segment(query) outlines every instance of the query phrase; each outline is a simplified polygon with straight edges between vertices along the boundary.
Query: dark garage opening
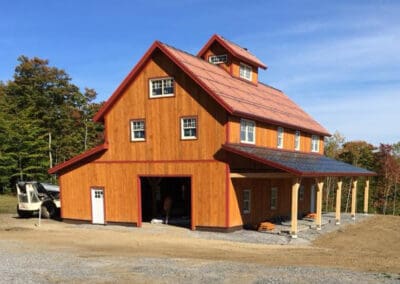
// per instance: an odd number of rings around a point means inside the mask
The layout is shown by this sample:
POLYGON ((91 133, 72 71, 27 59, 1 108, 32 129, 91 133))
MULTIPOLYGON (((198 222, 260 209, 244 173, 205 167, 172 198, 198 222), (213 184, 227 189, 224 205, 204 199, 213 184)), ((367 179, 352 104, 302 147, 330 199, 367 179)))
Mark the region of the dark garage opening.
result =
POLYGON ((190 228, 191 226, 191 181, 190 177, 140 177, 141 187, 141 195, 142 217, 142 222, 155 222, 190 228))

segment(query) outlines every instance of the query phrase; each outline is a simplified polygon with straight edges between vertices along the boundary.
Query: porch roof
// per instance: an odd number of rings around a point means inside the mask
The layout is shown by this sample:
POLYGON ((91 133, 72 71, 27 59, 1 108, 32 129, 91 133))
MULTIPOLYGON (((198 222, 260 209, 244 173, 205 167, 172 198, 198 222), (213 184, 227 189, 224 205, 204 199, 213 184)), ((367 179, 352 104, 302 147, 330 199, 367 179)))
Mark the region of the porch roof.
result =
POLYGON ((266 165, 279 169, 297 176, 310 177, 335 176, 373 176, 377 173, 329 158, 319 154, 299 152, 273 149, 269 148, 237 144, 225 144, 221 147, 227 151, 228 151, 253 160, 266 165))

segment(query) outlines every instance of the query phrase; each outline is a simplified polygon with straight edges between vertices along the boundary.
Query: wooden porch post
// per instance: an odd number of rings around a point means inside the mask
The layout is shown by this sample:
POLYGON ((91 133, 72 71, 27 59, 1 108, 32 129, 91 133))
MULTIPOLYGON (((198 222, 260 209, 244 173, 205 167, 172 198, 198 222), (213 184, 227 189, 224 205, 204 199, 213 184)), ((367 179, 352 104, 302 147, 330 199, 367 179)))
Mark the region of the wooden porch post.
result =
POLYGON ((316 226, 317 230, 321 230, 322 224, 322 201, 323 187, 324 183, 322 178, 318 178, 317 180, 316 178, 317 186, 317 194, 316 215, 316 226))
POLYGON ((336 225, 340 225, 341 215, 341 203, 342 185, 342 180, 343 179, 339 178, 337 183, 336 198, 336 206, 335 223, 336 225))
POLYGON ((368 214, 368 207, 369 191, 369 178, 366 178, 365 186, 364 191, 364 214, 368 214))
POLYGON ((299 178, 295 178, 292 182, 292 190, 291 209, 291 237, 293 238, 297 238, 298 226, 297 228, 298 208, 298 192, 300 184, 300 180, 299 178))
POLYGON ((357 193, 357 179, 353 179, 352 186, 352 194, 351 211, 351 216, 354 221, 355 219, 356 211, 356 207, 357 201, 356 203, 357 193))

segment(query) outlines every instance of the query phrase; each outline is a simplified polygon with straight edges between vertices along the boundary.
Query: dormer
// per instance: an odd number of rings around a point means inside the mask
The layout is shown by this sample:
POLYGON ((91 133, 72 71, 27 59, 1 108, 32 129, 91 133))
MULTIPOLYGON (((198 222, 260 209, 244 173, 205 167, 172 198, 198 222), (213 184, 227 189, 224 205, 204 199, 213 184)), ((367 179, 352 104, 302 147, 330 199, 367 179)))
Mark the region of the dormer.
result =
POLYGON ((245 48, 231 42, 219 35, 214 34, 206 44, 199 52, 197 56, 213 64, 218 65, 233 76, 257 84, 258 82, 258 68, 266 69, 268 67, 245 48))

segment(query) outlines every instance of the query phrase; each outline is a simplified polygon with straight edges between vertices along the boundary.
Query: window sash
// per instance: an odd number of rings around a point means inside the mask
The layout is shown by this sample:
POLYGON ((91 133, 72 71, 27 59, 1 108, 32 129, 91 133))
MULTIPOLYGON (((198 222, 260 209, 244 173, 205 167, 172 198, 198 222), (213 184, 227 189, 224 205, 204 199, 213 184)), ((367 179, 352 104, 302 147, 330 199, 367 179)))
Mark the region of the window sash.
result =
POLYGON ((277 209, 277 205, 278 195, 277 193, 278 191, 276 187, 272 187, 271 189, 270 204, 270 209, 273 210, 277 209))
POLYGON ((295 134, 294 145, 295 143, 294 148, 297 151, 301 150, 300 149, 300 143, 301 135, 300 131, 296 131, 295 134))
POLYGON ((252 80, 252 67, 243 63, 240 63, 239 74, 240 77, 247 80, 252 80))
POLYGON ((283 148, 283 147, 284 131, 282 127, 278 127, 277 132, 277 148, 283 148))
POLYGON ((319 136, 315 135, 312 135, 311 147, 311 151, 314 152, 319 152, 319 136))
POLYGON ((197 118, 193 117, 189 117, 191 118, 182 118, 181 121, 181 138, 184 139, 196 139, 197 137, 197 118))
POLYGON ((226 63, 227 61, 227 55, 225 54, 221 55, 213 55, 209 57, 209 62, 213 64, 217 64, 226 63))
POLYGON ((250 213, 251 209, 251 191, 249 190, 244 190, 243 193, 243 213, 246 214, 250 213))
POLYGON ((145 121, 143 120, 132 120, 131 123, 131 141, 144 141, 145 139, 145 121))
POLYGON ((241 142, 254 144, 255 142, 255 122, 248 120, 246 120, 242 119, 240 123, 240 136, 241 142))
POLYGON ((172 78, 164 78, 162 79, 151 79, 150 82, 150 97, 164 97, 173 96, 174 94, 174 79, 172 78))

